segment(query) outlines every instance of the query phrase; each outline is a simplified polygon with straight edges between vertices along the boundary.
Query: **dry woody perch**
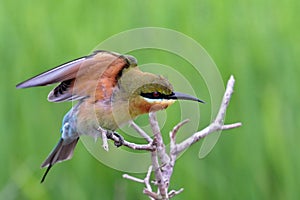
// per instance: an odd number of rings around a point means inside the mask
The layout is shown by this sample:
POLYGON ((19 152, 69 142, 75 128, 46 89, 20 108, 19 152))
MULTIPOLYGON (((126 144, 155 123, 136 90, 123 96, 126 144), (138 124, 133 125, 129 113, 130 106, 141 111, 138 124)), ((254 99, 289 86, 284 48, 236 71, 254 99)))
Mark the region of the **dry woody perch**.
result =
MULTIPOLYGON (((206 136, 217 131, 226 130, 236 128, 242 125, 240 122, 226 125, 224 123, 225 114, 231 98, 235 81, 234 77, 231 76, 227 84, 226 90, 217 115, 210 125, 202 130, 195 133, 183 141, 179 143, 176 142, 176 135, 178 131, 184 124, 188 123, 188 120, 184 120, 175 126, 169 135, 170 141, 170 150, 167 152, 165 143, 164 143, 156 117, 156 113, 154 112, 149 113, 149 120, 152 130, 154 136, 153 139, 138 126, 133 122, 131 122, 131 126, 149 143, 145 144, 136 144, 124 140, 123 145, 134 150, 146 150, 151 152, 152 165, 149 167, 147 175, 144 179, 137 178, 127 174, 122 175, 125 178, 145 185, 143 192, 145 194, 152 200, 167 200, 182 192, 183 188, 176 190, 170 190, 169 188, 171 176, 172 176, 175 163, 178 155, 195 143, 206 136), (155 180, 150 181, 150 175, 154 170, 155 180), (157 187, 157 191, 153 191, 151 183, 157 187)), ((115 143, 119 143, 119 138, 114 136, 111 138, 115 143)), ((107 148, 107 141, 103 140, 104 148, 107 148)))

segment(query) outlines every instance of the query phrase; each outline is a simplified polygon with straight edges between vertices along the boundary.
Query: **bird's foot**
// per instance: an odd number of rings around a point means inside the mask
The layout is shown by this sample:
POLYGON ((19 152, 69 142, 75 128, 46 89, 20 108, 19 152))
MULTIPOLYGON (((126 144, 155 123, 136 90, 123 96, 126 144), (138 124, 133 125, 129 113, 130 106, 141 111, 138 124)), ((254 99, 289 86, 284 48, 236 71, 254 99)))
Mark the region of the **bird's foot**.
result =
POLYGON ((124 139, 121 135, 116 132, 108 130, 107 131, 106 135, 108 139, 112 139, 114 141, 114 145, 117 147, 119 147, 123 145, 124 143, 124 139), (118 139, 119 140, 114 140, 116 139, 112 136, 116 136, 118 139))

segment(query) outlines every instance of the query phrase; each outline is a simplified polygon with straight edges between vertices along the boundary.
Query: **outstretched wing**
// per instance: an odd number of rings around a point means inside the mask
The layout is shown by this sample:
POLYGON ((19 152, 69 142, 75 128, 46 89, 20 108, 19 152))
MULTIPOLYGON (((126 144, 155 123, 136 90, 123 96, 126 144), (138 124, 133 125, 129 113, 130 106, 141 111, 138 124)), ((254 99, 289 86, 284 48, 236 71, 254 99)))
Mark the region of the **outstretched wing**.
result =
POLYGON ((18 88, 24 88, 48 85, 61 82, 60 84, 51 91, 48 96, 48 100, 53 102, 70 101, 90 97, 98 99, 102 99, 111 95, 113 89, 122 73, 123 69, 136 66, 137 62, 135 58, 131 56, 124 56, 117 53, 105 51, 96 51, 92 54, 81 58, 76 59, 45 72, 21 83, 16 86, 18 88))

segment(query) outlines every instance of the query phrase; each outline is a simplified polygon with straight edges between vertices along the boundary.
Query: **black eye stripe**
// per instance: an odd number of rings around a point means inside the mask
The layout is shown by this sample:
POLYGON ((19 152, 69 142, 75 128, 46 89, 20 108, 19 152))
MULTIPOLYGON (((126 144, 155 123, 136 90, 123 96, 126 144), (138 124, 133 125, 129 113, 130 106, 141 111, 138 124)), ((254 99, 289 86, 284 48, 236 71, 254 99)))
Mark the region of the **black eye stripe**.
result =
POLYGON ((166 97, 166 95, 160 93, 160 92, 154 91, 156 92, 146 93, 141 93, 141 96, 151 99, 162 99, 166 97))

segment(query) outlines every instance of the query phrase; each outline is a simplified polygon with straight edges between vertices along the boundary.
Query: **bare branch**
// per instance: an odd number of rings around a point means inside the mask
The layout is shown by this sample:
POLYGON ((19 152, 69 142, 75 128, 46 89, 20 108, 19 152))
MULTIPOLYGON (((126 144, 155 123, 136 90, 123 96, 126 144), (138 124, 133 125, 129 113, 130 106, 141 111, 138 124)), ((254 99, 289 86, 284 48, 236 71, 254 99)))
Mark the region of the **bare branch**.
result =
POLYGON ((123 178, 134 181, 134 182, 143 183, 144 183, 144 180, 137 178, 127 174, 123 174, 123 178))
POLYGON ((158 162, 159 164, 158 157, 161 163, 161 166, 165 166, 170 160, 170 158, 166 152, 165 146, 160 130, 156 116, 156 112, 150 112, 149 115, 149 120, 152 130, 154 134, 154 138, 156 147, 156 151, 154 151, 151 153, 153 168, 154 166, 155 175, 159 193, 162 197, 162 199, 167 199, 167 195, 169 182, 169 177, 165 177, 165 174, 163 174, 164 169, 163 171, 158 165, 157 167, 158 162))
POLYGON ((190 121, 189 119, 186 119, 176 125, 170 133, 170 138, 171 140, 175 140, 177 132, 178 132, 181 127, 190 121))
POLYGON ((125 140, 124 139, 123 145, 130 148, 134 150, 139 150, 154 151, 155 149, 155 147, 151 144, 137 144, 129 142, 125 140))
POLYGON ((149 115, 149 120, 152 130, 154 134, 154 136, 161 134, 159 126, 157 119, 156 114, 155 112, 150 112, 149 115))
MULTIPOLYGON (((162 137, 155 112, 149 112, 149 121, 154 135, 153 139, 132 121, 131 126, 144 138, 150 143, 146 144, 137 144, 131 143, 125 140, 124 141, 123 145, 133 149, 151 151, 151 156, 152 164, 149 168, 146 177, 143 179, 136 178, 130 175, 124 174, 123 177, 136 182, 144 183, 146 187, 143 191, 151 200, 168 200, 173 197, 182 192, 184 188, 182 188, 177 191, 173 190, 169 191, 169 184, 177 157, 180 153, 190 147, 190 146, 211 133, 222 130, 226 130, 236 128, 241 126, 241 123, 237 123, 225 125, 223 124, 227 108, 229 104, 231 96, 233 92, 234 80, 233 76, 231 76, 227 84, 226 90, 221 103, 219 111, 214 121, 208 126, 202 130, 195 133, 180 143, 176 144, 176 134, 181 127, 189 121, 185 120, 177 124, 170 133, 170 153, 168 154, 162 137), (151 182, 158 186, 158 190, 155 194, 152 189, 150 183, 150 177, 152 170, 153 167, 155 175, 155 181, 151 182)), ((114 135, 110 138, 116 142, 120 142, 120 138, 114 135)))
POLYGON ((149 115, 149 120, 152 130, 154 134, 154 138, 156 139, 156 145, 157 153, 162 164, 168 163, 170 159, 168 155, 165 150, 165 145, 163 141, 163 140, 158 123, 155 112, 150 112, 149 115))
MULTIPOLYGON (((103 128, 99 126, 98 129, 100 131, 102 140, 102 146, 105 151, 109 151, 108 141, 107 138, 107 134, 106 136, 107 132, 107 131, 103 129, 103 128)), ((95 141, 96 139, 98 137, 95 137, 95 141)))
POLYGON ((234 77, 231 75, 229 79, 227 84, 225 93, 223 97, 223 98, 219 111, 215 120, 215 122, 219 124, 223 124, 224 119, 225 117, 226 111, 230 101, 231 97, 233 93, 233 89, 235 81, 234 77))
POLYGON ((152 165, 154 169, 155 177, 156 178, 155 182, 158 187, 159 191, 161 187, 161 185, 162 181, 163 183, 163 178, 162 173, 160 169, 160 167, 157 154, 157 150, 153 151, 152 150, 151 155, 152 165))
POLYGON ((116 143, 120 143, 121 142, 122 144, 122 145, 134 150, 139 150, 154 151, 155 149, 155 148, 151 143, 147 144, 138 144, 127 141, 124 138, 122 142, 121 140, 120 142, 120 138, 113 134, 112 134, 110 138, 108 138, 112 140, 116 143))
POLYGON ((225 125, 222 126, 222 130, 226 130, 236 128, 242 126, 242 123, 239 122, 237 123, 225 125))
POLYGON ((225 130, 238 127, 241 126, 241 123, 237 123, 229 125, 223 125, 223 123, 225 115, 231 96, 233 92, 233 88, 235 80, 234 80, 233 76, 231 76, 227 84, 226 90, 223 99, 218 113, 215 120, 214 120, 209 126, 202 130, 193 134, 193 135, 186 139, 182 142, 178 144, 171 150, 173 154, 177 155, 186 149, 190 146, 206 136, 211 133, 221 130, 225 130))
POLYGON ((177 156, 178 155, 171 152, 174 151, 175 148, 176 150, 176 135, 180 128, 184 125, 189 122, 189 119, 187 119, 177 124, 170 133, 170 161, 172 166, 174 166, 177 156))
POLYGON ((181 193, 182 191, 183 193, 184 188, 179 189, 178 191, 174 190, 171 190, 168 195, 169 195, 169 198, 171 198, 181 193))
POLYGON ((144 194, 147 194, 151 200, 155 200, 157 196, 157 194, 153 192, 152 193, 152 189, 150 183, 150 178, 152 170, 152 166, 149 166, 147 174, 145 178, 143 179, 137 178, 127 174, 123 174, 123 178, 134 181, 134 182, 143 183, 145 184, 146 188, 144 190, 144 194), (155 199, 153 198, 154 196, 155 198, 155 199))
POLYGON ((152 143, 153 140, 152 139, 143 129, 141 129, 133 120, 130 124, 131 127, 135 129, 136 132, 140 134, 140 136, 142 136, 148 143, 152 143))
POLYGON ((152 199, 156 200, 160 199, 159 194, 153 192, 148 190, 149 189, 145 189, 144 188, 143 193, 147 195, 152 199))
POLYGON ((150 178, 152 170, 152 165, 150 165, 148 169, 147 175, 146 176, 144 180, 144 182, 146 186, 147 190, 151 191, 152 193, 152 189, 150 183, 150 178))

